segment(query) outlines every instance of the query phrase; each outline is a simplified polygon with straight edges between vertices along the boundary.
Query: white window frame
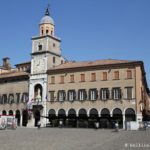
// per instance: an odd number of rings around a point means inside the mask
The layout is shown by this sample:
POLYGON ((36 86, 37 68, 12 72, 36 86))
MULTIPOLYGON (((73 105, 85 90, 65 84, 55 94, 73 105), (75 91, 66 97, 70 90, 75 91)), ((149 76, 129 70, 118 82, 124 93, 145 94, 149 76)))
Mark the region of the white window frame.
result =
POLYGON ((59 91, 58 95, 58 99, 60 102, 64 101, 64 96, 65 92, 63 91, 59 91))
POLYGON ((68 93, 68 100, 70 101, 74 101, 75 91, 73 90, 69 90, 68 93))
POLYGON ((90 89, 90 100, 94 100, 92 101, 96 100, 96 89, 90 89))

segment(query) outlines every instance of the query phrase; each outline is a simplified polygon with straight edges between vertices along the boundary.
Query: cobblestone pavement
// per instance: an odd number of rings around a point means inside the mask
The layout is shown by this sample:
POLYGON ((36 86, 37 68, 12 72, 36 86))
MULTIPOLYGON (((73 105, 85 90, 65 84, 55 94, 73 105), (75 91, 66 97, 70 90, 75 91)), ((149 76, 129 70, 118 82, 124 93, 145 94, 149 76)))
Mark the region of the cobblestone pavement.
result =
POLYGON ((39 130, 35 128, 18 128, 15 130, 0 130, 0 150, 133 150, 150 150, 150 131, 125 131, 113 132, 113 130, 106 130, 98 129, 100 130, 88 129, 72 129, 46 128, 42 128, 39 130))

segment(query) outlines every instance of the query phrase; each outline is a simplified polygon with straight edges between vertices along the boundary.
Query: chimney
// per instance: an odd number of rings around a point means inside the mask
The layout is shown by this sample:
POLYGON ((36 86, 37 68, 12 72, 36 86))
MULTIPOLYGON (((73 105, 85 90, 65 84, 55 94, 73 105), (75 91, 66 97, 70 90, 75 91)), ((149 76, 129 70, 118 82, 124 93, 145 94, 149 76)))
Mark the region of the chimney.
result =
POLYGON ((11 69, 11 64, 9 63, 9 59, 11 58, 6 57, 4 58, 3 59, 3 67, 8 70, 11 69))

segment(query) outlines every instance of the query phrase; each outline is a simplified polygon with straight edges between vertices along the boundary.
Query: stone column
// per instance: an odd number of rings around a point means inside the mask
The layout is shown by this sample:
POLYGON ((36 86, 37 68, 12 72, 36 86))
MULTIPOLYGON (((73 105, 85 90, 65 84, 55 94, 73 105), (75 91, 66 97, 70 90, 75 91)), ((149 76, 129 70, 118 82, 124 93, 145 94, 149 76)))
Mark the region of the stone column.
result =
POLYGON ((123 118, 123 128, 125 131, 126 123, 125 120, 126 122, 125 118, 125 114, 122 114, 123 118))
POLYGON ((20 127, 22 127, 22 125, 23 119, 22 121, 23 118, 21 113, 20 115, 20 127))

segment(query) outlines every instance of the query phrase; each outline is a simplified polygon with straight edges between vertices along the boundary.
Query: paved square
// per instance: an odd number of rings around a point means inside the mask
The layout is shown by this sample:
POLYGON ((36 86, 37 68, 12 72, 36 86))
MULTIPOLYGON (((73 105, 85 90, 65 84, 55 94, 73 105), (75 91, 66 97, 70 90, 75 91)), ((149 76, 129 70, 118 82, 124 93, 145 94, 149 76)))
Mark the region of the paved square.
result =
POLYGON ((100 130, 88 129, 72 129, 46 128, 42 128, 39 130, 35 128, 18 128, 15 130, 0 130, 0 150, 129 150, 127 149, 134 150, 138 150, 136 149, 145 150, 150 149, 150 131, 127 131, 113 132, 113 130, 106 130, 98 129, 100 130))

